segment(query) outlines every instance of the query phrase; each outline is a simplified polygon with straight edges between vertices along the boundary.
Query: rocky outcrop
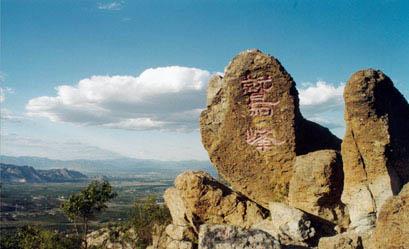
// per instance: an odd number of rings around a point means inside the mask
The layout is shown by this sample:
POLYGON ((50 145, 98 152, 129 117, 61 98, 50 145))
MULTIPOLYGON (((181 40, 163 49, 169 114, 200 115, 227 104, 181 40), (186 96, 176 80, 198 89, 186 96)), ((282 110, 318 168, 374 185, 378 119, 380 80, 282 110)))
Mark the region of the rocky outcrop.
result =
POLYGON ((203 225, 200 227, 199 240, 199 249, 280 249, 281 247, 279 242, 273 237, 269 234, 263 231, 255 229, 243 229, 235 226, 227 225, 203 225))
POLYGON ((375 221, 381 207, 387 198, 397 194, 403 184, 409 181, 409 128, 407 124, 409 120, 409 105, 405 99, 393 85, 392 81, 380 71, 370 69, 359 71, 352 75, 347 84, 344 91, 346 132, 342 145, 342 155, 344 166, 344 188, 341 200, 348 206, 351 223, 350 228, 362 233, 375 227, 375 221))
POLYGON ((374 233, 371 239, 373 249, 396 248, 409 248, 409 184, 406 184, 398 196, 390 197, 381 208, 374 233))
POLYGON ((198 171, 198 172, 189 171, 183 173, 176 178, 175 183, 175 188, 167 191, 164 197, 166 203, 173 203, 169 206, 172 218, 176 217, 173 223, 176 224, 183 220, 198 231, 199 226, 204 223, 211 224, 229 224, 241 227, 248 228, 254 224, 263 220, 266 216, 266 210, 242 195, 233 191, 220 183, 213 178, 207 173, 198 171), (169 195, 170 191, 173 195, 169 195))
POLYGON ((271 201, 284 201, 288 195, 288 187, 292 174, 292 169, 296 156, 321 149, 339 149, 340 140, 331 134, 329 130, 304 119, 299 111, 298 94, 293 80, 283 67, 278 60, 257 50, 249 50, 236 56, 225 70, 224 78, 214 79, 210 86, 209 106, 202 112, 200 124, 203 144, 209 154, 211 160, 225 180, 229 182, 234 189, 266 208, 271 201))
POLYGON ((340 154, 334 150, 319 150, 321 151, 312 152, 305 155, 297 156, 294 167, 293 175, 289 187, 289 205, 297 208, 324 220, 329 222, 333 228, 337 225, 344 229, 348 226, 349 218, 345 212, 344 205, 341 201, 341 196, 343 188, 343 182, 344 178, 342 166, 342 160, 340 154))
POLYGON ((262 230, 268 233, 280 241, 280 243, 287 245, 307 245, 306 243, 302 243, 314 237, 316 232, 314 227, 312 227, 312 224, 307 215, 302 211, 282 203, 272 202, 269 205, 269 209, 271 216, 263 221, 259 223, 254 225, 253 228, 262 230))
POLYGON ((278 60, 257 50, 249 50, 236 56, 227 67, 223 76, 212 76, 208 88, 207 109, 202 112, 200 126, 203 144, 219 174, 231 187, 223 185, 204 172, 186 172, 176 177, 175 186, 165 191, 164 199, 171 212, 173 223, 166 228, 166 243, 171 248, 304 248, 335 249, 409 248, 406 239, 409 235, 409 184, 401 191, 403 185, 409 181, 409 105, 387 76, 381 72, 370 69, 357 72, 349 80, 344 91, 346 131, 340 154, 340 140, 331 134, 329 130, 303 118, 299 109, 298 93, 293 80, 278 60))

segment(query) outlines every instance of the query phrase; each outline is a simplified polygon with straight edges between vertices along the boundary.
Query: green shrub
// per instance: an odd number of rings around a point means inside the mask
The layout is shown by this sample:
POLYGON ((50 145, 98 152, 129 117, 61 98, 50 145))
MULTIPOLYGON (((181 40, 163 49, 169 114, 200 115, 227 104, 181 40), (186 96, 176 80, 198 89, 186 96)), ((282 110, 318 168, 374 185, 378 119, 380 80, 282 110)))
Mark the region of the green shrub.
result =
POLYGON ((147 198, 140 200, 135 203, 131 212, 130 219, 130 225, 134 228, 138 238, 138 247, 144 248, 152 243, 152 234, 154 225, 166 225, 171 222, 171 218, 170 213, 168 209, 165 205, 161 205, 156 203, 156 196, 148 196, 147 198))

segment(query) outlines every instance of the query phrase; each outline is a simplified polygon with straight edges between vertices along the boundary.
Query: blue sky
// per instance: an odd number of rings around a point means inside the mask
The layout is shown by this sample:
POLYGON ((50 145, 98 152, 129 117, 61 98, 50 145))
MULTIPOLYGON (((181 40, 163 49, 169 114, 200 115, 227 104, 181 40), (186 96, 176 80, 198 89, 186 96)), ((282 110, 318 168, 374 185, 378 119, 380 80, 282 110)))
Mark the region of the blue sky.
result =
POLYGON ((201 145, 197 119, 200 109, 204 108, 206 83, 211 74, 221 72, 235 54, 249 48, 257 48, 278 58, 297 82, 304 115, 328 127, 339 136, 343 136, 342 86, 354 71, 370 67, 383 70, 405 96, 409 97, 409 1, 403 1, 204 1, 51 1, 15 1, 3 0, 1 4, 1 85, 2 91, 1 154, 44 156, 58 159, 131 157, 170 160, 197 159, 206 161, 207 155, 201 145))

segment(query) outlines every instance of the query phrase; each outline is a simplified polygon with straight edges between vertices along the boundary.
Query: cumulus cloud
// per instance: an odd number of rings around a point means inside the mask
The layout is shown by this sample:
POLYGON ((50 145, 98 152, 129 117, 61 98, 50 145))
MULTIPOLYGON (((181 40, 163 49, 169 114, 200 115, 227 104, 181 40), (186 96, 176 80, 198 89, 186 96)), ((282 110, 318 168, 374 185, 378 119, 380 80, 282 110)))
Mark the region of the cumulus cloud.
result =
POLYGON ((122 1, 114 1, 112 2, 100 3, 97 5, 98 9, 102 10, 117 11, 122 9, 124 4, 124 2, 122 1))
POLYGON ((337 86, 331 84, 324 81, 319 81, 312 85, 299 91, 300 105, 304 107, 319 108, 331 108, 337 106, 343 105, 343 99, 344 83, 337 86))
POLYGON ((14 133, 8 134, 1 134, 2 146, 2 154, 13 156, 28 156, 47 157, 53 159, 69 160, 80 159, 101 159, 99 160, 108 159, 120 158, 124 156, 117 153, 95 146, 90 145, 76 141, 56 141, 48 139, 41 139, 28 136, 24 136, 14 133))
POLYGON ((63 85, 56 87, 57 96, 43 96, 32 99, 26 104, 27 115, 37 117, 45 117, 54 122, 67 122, 85 125, 95 125, 112 128, 136 130, 189 130, 196 129, 199 114, 201 109, 205 104, 205 90, 208 80, 211 75, 208 71, 194 68, 174 66, 147 69, 138 76, 94 76, 80 80, 76 85, 63 85))
POLYGON ((344 128, 343 113, 344 104, 343 97, 343 93, 345 85, 344 83, 338 84, 333 84, 323 81, 319 81, 314 84, 307 84, 299 90, 300 108, 304 116, 308 119, 324 126, 332 130, 337 136, 342 136, 344 128))

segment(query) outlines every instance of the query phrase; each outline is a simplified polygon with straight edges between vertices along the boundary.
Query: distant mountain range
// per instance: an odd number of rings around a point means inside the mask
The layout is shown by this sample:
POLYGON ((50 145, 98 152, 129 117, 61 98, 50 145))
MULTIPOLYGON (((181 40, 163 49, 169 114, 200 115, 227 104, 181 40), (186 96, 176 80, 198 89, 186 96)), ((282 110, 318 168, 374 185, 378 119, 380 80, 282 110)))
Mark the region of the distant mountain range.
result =
POLYGON ((79 172, 66 169, 57 169, 41 170, 37 170, 30 166, 16 166, 16 165, 0 163, 0 178, 1 182, 28 183, 39 183, 62 182, 75 182, 87 180, 88 178, 87 176, 79 172))
POLYGON ((126 158, 103 160, 57 160, 40 157, 26 157, 28 156, 17 157, 0 155, 0 163, 16 165, 28 165, 38 169, 66 169, 79 171, 91 176, 98 175, 125 177, 129 177, 141 174, 165 174, 169 176, 174 176, 186 170, 203 170, 208 172, 213 175, 217 174, 214 169, 208 161, 198 161, 194 160, 184 161, 165 161, 140 159, 126 158))

